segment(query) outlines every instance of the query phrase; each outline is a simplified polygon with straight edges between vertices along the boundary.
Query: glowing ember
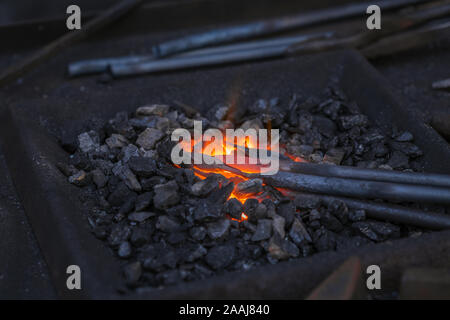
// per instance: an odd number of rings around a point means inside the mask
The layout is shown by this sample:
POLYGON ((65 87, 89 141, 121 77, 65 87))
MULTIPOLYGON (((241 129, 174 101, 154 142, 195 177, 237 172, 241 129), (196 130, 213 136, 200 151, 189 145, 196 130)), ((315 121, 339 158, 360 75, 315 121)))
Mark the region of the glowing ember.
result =
MULTIPOLYGON (((222 150, 213 149, 208 147, 211 142, 208 136, 207 142, 202 141, 203 135, 201 139, 197 138, 196 140, 192 139, 190 143, 185 141, 180 143, 184 152, 194 153, 194 146, 200 143, 203 143, 201 154, 212 157, 219 157, 221 162, 244 173, 261 173, 262 168, 267 167, 258 162, 255 164, 251 163, 248 150, 251 149, 258 149, 259 146, 256 140, 255 142, 247 136, 244 141, 235 141, 227 140, 226 134, 224 136, 222 146, 222 150), (237 153, 238 149, 245 150, 245 163, 240 164, 236 164, 237 153), (229 162, 227 156, 231 155, 234 154, 234 161, 229 162)), ((233 172, 212 166, 206 168, 205 166, 194 165, 193 167, 195 175, 199 178, 203 180, 210 174, 219 174, 223 176, 234 183, 235 187, 229 198, 235 198, 243 204, 250 198, 256 198, 260 202, 267 198, 262 192, 255 194, 242 194, 237 191, 237 184, 249 180, 249 178, 239 174, 238 172, 233 172)), ((300 162, 304 161, 303 159, 284 153, 284 155, 295 161, 300 162)), ((242 212, 241 220, 233 219, 231 220, 242 221, 246 220, 249 218, 242 212)))

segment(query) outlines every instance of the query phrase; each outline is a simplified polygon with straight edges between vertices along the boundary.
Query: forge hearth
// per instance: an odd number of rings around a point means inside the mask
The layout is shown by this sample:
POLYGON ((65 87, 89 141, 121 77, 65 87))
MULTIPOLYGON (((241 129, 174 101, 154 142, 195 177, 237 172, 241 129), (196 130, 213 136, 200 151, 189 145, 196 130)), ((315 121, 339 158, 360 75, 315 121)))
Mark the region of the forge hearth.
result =
MULTIPOLYGON (((334 200, 335 196, 305 198, 269 184, 264 178, 227 176, 223 171, 211 172, 211 168, 175 167, 169 160, 171 147, 168 133, 174 128, 189 128, 196 119, 202 120, 207 128, 250 127, 280 129, 280 159, 294 163, 298 161, 325 166, 332 163, 355 167, 393 169, 388 172, 410 171, 448 173, 447 153, 436 133, 418 121, 412 112, 400 105, 375 70, 356 52, 344 51, 280 60, 272 60, 235 66, 115 81, 105 83, 86 78, 73 79, 58 85, 44 72, 32 80, 46 88, 47 100, 37 99, 27 103, 27 109, 17 102, 2 119, 2 138, 16 143, 4 143, 8 164, 59 293, 69 297, 209 298, 304 298, 349 255, 358 254, 364 266, 377 263, 385 272, 383 293, 390 294, 397 289, 399 276, 404 268, 413 264, 431 266, 445 260, 448 232, 436 232, 408 224, 376 219, 366 210, 334 200), (83 271, 83 292, 67 292, 64 269, 75 262, 83 271), (246 113, 227 118, 227 107, 233 104, 246 113), (187 106, 195 107, 200 115, 196 115, 187 106), (159 108, 148 108, 150 102, 159 108), (85 91, 80 99, 81 86, 85 91)), ((446 209, 440 206, 399 203, 404 208, 445 214, 446 209)), ((64 67, 68 62, 57 60, 51 63, 64 67)))
MULTIPOLYGON (((250 163, 250 149, 259 148, 248 139, 240 142, 224 138, 220 149, 208 149, 207 142, 200 151, 207 156, 225 157, 240 148, 245 149, 246 164, 227 163, 206 165, 175 165, 170 157, 173 145, 170 135, 177 128, 193 129, 196 120, 206 128, 279 129, 279 142, 277 146, 281 160, 289 163, 302 162, 407 171, 420 170, 419 160, 423 153, 413 142, 415 137, 411 132, 398 130, 394 125, 389 131, 373 125, 354 101, 350 101, 338 87, 331 86, 324 89, 321 95, 303 98, 294 94, 286 102, 277 98, 257 100, 236 113, 232 105, 219 104, 212 108, 203 116, 198 112, 189 118, 179 105, 146 105, 131 113, 120 112, 98 129, 81 133, 72 141, 66 141, 63 147, 71 153, 68 162, 60 162, 58 166, 69 182, 83 189, 82 198, 89 223, 95 236, 106 243, 115 256, 121 260, 123 275, 128 288, 159 288, 179 283, 204 279, 229 272, 247 271, 256 267, 287 260, 303 258, 325 251, 344 251, 372 243, 417 235, 428 230, 408 225, 370 219, 363 208, 349 208, 344 201, 322 201, 319 197, 307 199, 288 189, 275 187, 269 183, 271 177, 252 178, 245 175, 257 173, 264 165, 250 163)), ((199 140, 181 142, 184 152, 192 153, 199 140)))

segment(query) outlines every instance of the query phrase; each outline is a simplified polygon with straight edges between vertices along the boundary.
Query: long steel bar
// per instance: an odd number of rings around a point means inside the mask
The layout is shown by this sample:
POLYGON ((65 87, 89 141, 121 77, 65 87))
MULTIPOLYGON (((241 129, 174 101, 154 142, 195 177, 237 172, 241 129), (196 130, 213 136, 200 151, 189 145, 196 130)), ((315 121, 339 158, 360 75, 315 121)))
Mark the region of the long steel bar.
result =
POLYGON ((120 64, 111 66, 111 72, 113 76, 118 77, 151 73, 166 71, 171 71, 188 68, 197 67, 226 64, 227 63, 238 62, 283 56, 289 46, 278 46, 274 47, 268 47, 260 49, 254 49, 235 52, 236 51, 207 56, 204 55, 179 58, 157 60, 133 64, 120 64))
MULTIPOLYGON (((256 50, 260 50, 264 48, 281 46, 286 47, 295 43, 300 43, 311 40, 316 40, 329 38, 334 34, 331 32, 326 32, 324 33, 308 34, 286 37, 282 37, 248 42, 203 49, 186 52, 171 57, 170 59, 182 59, 186 57, 214 55, 235 51, 256 50)), ((133 55, 131 56, 116 57, 108 58, 92 59, 73 62, 68 65, 68 72, 69 76, 77 76, 85 74, 89 74, 107 72, 111 66, 132 64, 146 62, 155 61, 154 55, 133 55)))
POLYGON ((432 212, 428 212, 416 209, 391 204, 381 203, 370 201, 351 199, 350 198, 306 193, 297 193, 291 193, 291 197, 295 197, 295 202, 300 205, 302 202, 310 200, 319 200, 327 204, 337 200, 342 201, 350 208, 355 209, 361 209, 365 210, 368 217, 376 219, 405 224, 436 230, 450 229, 450 215, 432 212))
POLYGON ((382 199, 394 201, 422 202, 446 204, 450 204, 450 188, 432 187, 421 185, 414 185, 385 182, 362 180, 308 175, 281 171, 276 174, 271 176, 267 176, 257 175, 261 178, 268 184, 274 187, 290 189, 291 190, 341 196, 347 196, 368 199, 382 199))
POLYGON ((320 164, 316 164, 303 162, 281 161, 280 166, 280 170, 284 171, 291 172, 328 177, 347 178, 362 180, 366 180, 387 182, 433 186, 450 188, 450 175, 428 173, 402 172, 390 170, 374 169, 367 169, 354 167, 320 164))
MULTIPOLYGON (((287 55, 301 54, 319 52, 339 48, 345 48, 350 47, 363 50, 366 46, 382 37, 390 38, 391 33, 402 31, 416 25, 424 23, 432 19, 440 17, 450 12, 450 5, 446 5, 438 8, 433 7, 427 11, 416 12, 409 16, 397 20, 393 19, 389 20, 388 26, 379 33, 362 32, 348 37, 332 39, 319 40, 303 43, 295 43, 289 46, 269 47, 239 51, 233 51, 209 55, 185 56, 177 58, 163 59, 133 64, 121 64, 111 66, 111 71, 114 76, 118 77, 184 69, 188 68, 218 65, 229 63, 258 60, 259 59, 281 57, 287 55)), ((440 33, 446 33, 448 28, 446 23, 435 26, 429 26, 419 30, 411 31, 406 41, 411 40, 411 34, 420 33, 422 41, 417 45, 421 45, 428 39, 423 37, 431 27, 433 38, 438 37, 440 33)), ((416 42, 404 44, 402 46, 414 46, 416 42)), ((401 34, 394 36, 402 42, 401 34)), ((384 54, 388 54, 390 48, 384 49, 384 54)))
MULTIPOLYGON (((352 17, 365 14, 367 8, 373 2, 365 2, 361 3, 354 3, 343 6, 326 9, 273 20, 256 22, 242 25, 219 29, 203 33, 196 34, 162 43, 153 47, 153 52, 156 57, 162 57, 207 46, 220 44, 233 41, 247 39, 253 37, 260 36, 307 26, 319 23, 352 17)), ((396 9, 404 6, 417 4, 425 1, 423 0, 383 0, 376 3, 384 12, 388 10, 396 9)))

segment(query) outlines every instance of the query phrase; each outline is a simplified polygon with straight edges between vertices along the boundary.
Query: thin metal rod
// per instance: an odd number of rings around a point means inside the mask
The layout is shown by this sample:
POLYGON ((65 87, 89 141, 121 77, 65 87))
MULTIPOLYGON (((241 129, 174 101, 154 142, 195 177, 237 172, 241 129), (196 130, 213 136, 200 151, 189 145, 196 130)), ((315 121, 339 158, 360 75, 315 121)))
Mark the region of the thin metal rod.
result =
MULTIPOLYGON (((308 34, 286 37, 268 39, 235 44, 197 50, 186 52, 174 56, 169 59, 177 59, 186 57, 201 56, 225 53, 235 51, 240 51, 267 48, 267 47, 286 46, 296 43, 312 40, 316 40, 330 38, 335 33, 331 32, 326 32, 324 33, 320 33, 308 34)), ((84 60, 73 62, 68 65, 68 72, 69 76, 80 76, 78 75, 106 72, 113 66, 155 61, 154 55, 134 55, 132 56, 105 58, 84 60)))
POLYGON ((141 3, 143 0, 123 0, 95 18, 87 23, 81 30, 69 31, 61 37, 47 45, 19 63, 12 66, 0 74, 0 86, 20 76, 37 65, 38 64, 56 54, 59 50, 84 38, 118 19, 123 16, 141 3))
POLYGON ((152 55, 142 55, 136 56, 132 55, 134 56, 129 56, 106 58, 83 60, 73 62, 68 65, 68 75, 72 77, 77 76, 88 74, 93 74, 98 73, 107 72, 111 65, 118 64, 127 64, 138 63, 154 59, 152 55))
POLYGON ((278 37, 262 40, 257 40, 227 45, 212 47, 185 52, 179 54, 174 56, 175 57, 206 55, 216 54, 228 52, 233 51, 240 51, 256 49, 260 49, 268 47, 280 46, 289 45, 296 43, 301 43, 312 40, 327 39, 331 38, 336 33, 332 32, 323 32, 319 33, 305 34, 300 35, 285 37, 278 37))
MULTIPOLYGON (((362 3, 354 3, 343 6, 311 12, 283 18, 257 22, 227 28, 217 29, 212 31, 189 36, 162 43, 153 47, 153 52, 156 57, 162 57, 207 46, 220 44, 233 41, 247 39, 253 37, 260 36, 321 23, 365 14, 367 8, 373 2, 364 2, 362 3)), ((384 12, 388 10, 396 9, 404 6, 418 4, 426 0, 385 0, 376 2, 384 12)))
MULTIPOLYGON (((175 70, 197 67, 217 65, 239 62, 256 60, 266 58, 274 58, 289 55, 311 53, 346 47, 361 48, 379 39, 404 30, 450 13, 450 4, 437 7, 433 7, 426 10, 418 10, 406 16, 396 19, 393 18, 385 22, 385 27, 379 32, 363 32, 343 38, 319 40, 307 42, 303 41, 289 45, 276 47, 268 47, 238 51, 226 52, 208 55, 185 56, 177 58, 156 60, 134 64, 116 65, 111 66, 111 71, 113 75, 117 77, 175 70)), ((400 33, 399 41, 403 41, 400 33)))
POLYGON ((363 55, 369 59, 374 59, 390 55, 410 49, 422 46, 433 41, 436 41, 440 39, 448 39, 450 36, 450 20, 437 24, 427 25, 419 29, 397 35, 393 35, 389 37, 380 40, 363 48, 361 51, 363 55))
POLYGON ((290 196, 295 197, 294 202, 298 204, 310 200, 321 200, 327 205, 336 200, 344 202, 349 208, 356 209, 362 209, 366 211, 367 216, 371 218, 410 225, 430 229, 437 230, 450 229, 450 215, 432 212, 427 212, 420 210, 397 205, 360 200, 334 196, 294 192, 290 196))
POLYGON ((313 41, 308 43, 294 44, 287 51, 287 55, 296 54, 307 54, 329 50, 343 48, 352 48, 359 49, 369 58, 375 58, 377 50, 382 51, 382 55, 387 55, 396 52, 395 48, 410 48, 422 45, 427 42, 427 40, 431 41, 446 32, 445 26, 441 25, 434 27, 425 26, 423 29, 406 31, 411 28, 448 15, 450 12, 450 4, 448 0, 443 2, 433 3, 433 6, 427 5, 416 10, 410 14, 398 17, 394 17, 384 20, 382 29, 376 32, 365 31, 345 37, 313 41), (427 33, 433 37, 427 38, 427 33), (388 41, 389 45, 383 45, 388 41), (420 41, 416 40, 420 37, 420 41))
POLYGON ((328 177, 347 178, 362 180, 366 180, 387 182, 433 186, 450 188, 450 175, 426 173, 406 172, 402 172, 390 170, 374 169, 367 169, 354 167, 307 163, 287 161, 280 161, 280 170, 284 171, 291 172, 328 177))
POLYGON ((134 64, 127 64, 111 65, 111 74, 116 77, 121 77, 126 76, 177 70, 195 67, 199 67, 224 64, 228 63, 277 57, 284 55, 288 47, 287 44, 286 46, 272 47, 235 52, 230 52, 208 56, 206 55, 187 57, 172 59, 164 59, 134 64))
POLYGON ((385 182, 338 178, 309 175, 281 171, 276 174, 271 176, 256 175, 264 180, 264 182, 274 187, 290 189, 290 190, 342 196, 347 196, 368 199, 382 199, 394 201, 425 202, 431 203, 450 204, 450 188, 431 187, 420 185, 413 185, 385 182))

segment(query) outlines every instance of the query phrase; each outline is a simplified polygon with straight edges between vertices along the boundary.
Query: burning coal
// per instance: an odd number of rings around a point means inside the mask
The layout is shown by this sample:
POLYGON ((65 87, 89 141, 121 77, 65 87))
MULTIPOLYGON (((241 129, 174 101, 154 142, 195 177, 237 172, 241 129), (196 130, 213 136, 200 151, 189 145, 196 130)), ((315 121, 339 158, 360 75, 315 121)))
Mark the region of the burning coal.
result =
POLYGON ((412 142, 411 133, 396 131, 386 133, 371 125, 366 117, 336 88, 332 88, 321 98, 312 98, 302 101, 295 97, 284 105, 277 99, 260 100, 246 108, 242 116, 230 120, 227 116, 230 107, 222 104, 212 108, 204 116, 165 105, 140 106, 132 116, 125 112, 108 121, 102 130, 80 133, 69 164, 59 164, 60 169, 72 184, 81 187, 84 199, 95 199, 87 202, 88 220, 95 236, 106 242, 119 258, 125 260, 124 277, 131 288, 142 286, 158 287, 205 278, 228 271, 248 270, 260 265, 311 255, 319 251, 339 250, 372 242, 379 242, 406 235, 397 225, 368 219, 365 209, 346 206, 345 202, 329 197, 325 200, 296 196, 294 189, 281 186, 279 178, 290 177, 283 182, 297 182, 285 171, 286 163, 339 164, 364 168, 415 169, 415 159, 422 153, 412 142))

